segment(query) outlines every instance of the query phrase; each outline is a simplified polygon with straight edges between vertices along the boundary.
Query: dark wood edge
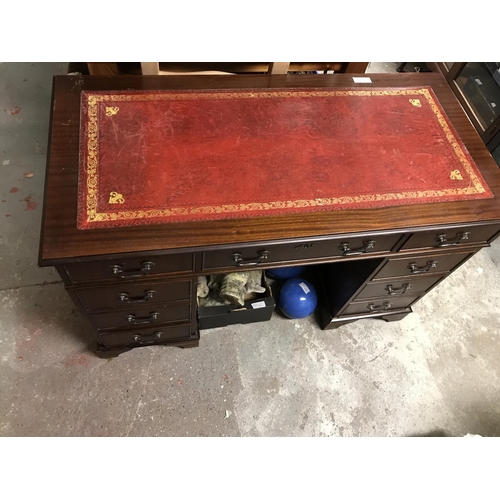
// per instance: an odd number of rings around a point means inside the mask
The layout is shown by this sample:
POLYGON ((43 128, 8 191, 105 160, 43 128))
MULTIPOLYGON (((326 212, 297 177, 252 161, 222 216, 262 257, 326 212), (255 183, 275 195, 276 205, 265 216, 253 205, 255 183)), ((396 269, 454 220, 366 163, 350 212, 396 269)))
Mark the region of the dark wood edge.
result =
MULTIPOLYGON (((322 241, 332 239, 338 239, 380 236, 396 234, 407 235, 408 232, 415 232, 441 230, 445 229, 448 230, 459 229, 465 226, 470 227, 477 227, 495 224, 500 224, 500 219, 475 222, 470 222, 400 228, 393 230, 380 230, 335 234, 331 234, 309 237, 302 237, 278 239, 273 239, 258 241, 256 240, 247 242, 193 247, 184 247, 172 249, 143 251, 137 252, 127 252, 112 254, 101 254, 75 258, 71 257, 58 259, 46 259, 39 263, 41 267, 106 260, 133 258, 141 258, 176 254, 190 252, 200 253, 215 250, 220 251, 245 248, 260 245, 272 246, 284 244, 291 244, 322 241)), ((202 267, 198 271, 200 272, 208 271, 202 267)), ((191 269, 190 271, 181 271, 184 273, 192 273, 191 269)), ((398 244, 404 245, 405 241, 403 242, 399 241, 398 244)), ((197 271, 195 262, 193 269, 197 271)))
MULTIPOLYGON (((356 295, 353 295, 342 307, 335 315, 336 318, 345 318, 353 316, 357 316, 360 314, 368 314, 370 315, 374 313, 358 313, 344 314, 344 311, 349 307, 353 305, 365 304, 371 302, 374 300, 384 300, 386 301, 390 299, 386 296, 382 296, 377 299, 363 298, 359 300, 355 300, 356 295)), ((394 311, 401 312, 401 309, 405 309, 415 303, 425 292, 420 292, 417 294, 412 294, 404 295, 404 297, 414 297, 415 300, 406 306, 402 307, 395 308, 394 311)), ((381 311, 381 315, 392 314, 392 309, 385 311, 381 311)), ((355 292, 358 294, 360 290, 359 289, 355 292)), ((366 280, 363 286, 367 284, 366 280)), ((400 298, 398 295, 396 299, 400 298)))
MULTIPOLYGON (((476 254, 479 249, 476 249, 476 251, 472 251, 467 255, 457 264, 453 267, 447 271, 442 271, 442 273, 446 273, 446 277, 452 273, 476 254)), ((417 275, 408 274, 406 275, 395 276, 376 278, 371 279, 373 283, 383 283, 389 281, 387 280, 392 280, 400 278, 408 278, 417 275)), ((422 276, 432 277, 440 273, 425 273, 425 275, 419 275, 422 276)), ((424 255, 420 255, 413 257, 416 259, 423 257, 424 255)), ((449 253, 452 255, 457 255, 463 252, 457 252, 455 253, 449 253)), ((437 258, 444 254, 435 255, 437 258)), ((467 251, 462 253, 467 254, 467 251)), ((432 256, 424 256, 426 257, 430 257, 432 256)))
POLYGON ((189 298, 172 303, 153 304, 150 306, 134 306, 128 311, 125 309, 111 309, 95 311, 85 311, 85 314, 89 319, 92 322, 91 317, 120 313, 121 310, 124 313, 131 313, 132 308, 134 313, 144 313, 159 308, 166 308, 186 305, 189 309, 189 313, 187 318, 161 321, 140 325, 123 325, 108 327, 98 327, 92 323, 98 335, 102 335, 120 332, 129 332, 152 328, 164 328, 180 326, 189 322, 192 316, 192 310, 195 306, 189 298))
MULTIPOLYGON (((421 292, 407 293, 400 295, 395 296, 381 295, 373 297, 364 297, 360 299, 351 298, 347 306, 354 305, 360 305, 376 301, 389 301, 392 299, 398 299, 407 297, 415 299, 419 298, 427 293, 425 290, 421 292)), ((337 316, 342 317, 341 312, 337 316)))
MULTIPOLYGON (((397 252, 374 252, 361 255, 348 257, 338 256, 309 259, 289 260, 270 263, 257 266, 253 269, 263 270, 298 265, 314 265, 352 261, 376 259, 386 259, 391 261, 400 259, 438 256, 450 254, 473 252, 490 245, 486 244, 474 243, 472 244, 463 244, 458 247, 454 247, 439 249, 435 247, 410 249, 397 252)), ((208 269, 202 269, 188 274, 188 276, 176 274, 164 274, 150 275, 145 277, 132 280, 122 281, 114 281, 114 278, 76 282, 68 285, 67 289, 72 290, 93 287, 116 285, 120 283, 133 284, 140 284, 161 282, 168 281, 174 282, 187 281, 191 278, 204 275, 213 274, 218 274, 229 272, 241 271, 241 268, 228 266, 208 269)))
MULTIPOLYGON (((332 322, 337 319, 340 320, 357 320, 375 318, 379 318, 383 316, 389 316, 395 314, 400 314, 407 311, 412 305, 420 299, 423 295, 414 297, 413 301, 408 305, 403 307, 391 309, 383 311, 370 313, 361 313, 342 315, 332 319, 332 322)), ((349 303, 350 306, 354 303, 349 303)), ((358 302, 353 304, 359 304, 358 302)))
POLYGON ((432 272, 426 273, 422 275, 415 275, 411 274, 407 275, 393 276, 378 278, 374 278, 369 282, 365 283, 365 285, 372 284, 376 285, 377 284, 381 284, 388 283, 392 281, 404 281, 409 279, 414 280, 418 280, 428 278, 435 278, 440 276, 445 277, 449 275, 451 271, 441 271, 439 272, 432 272))
MULTIPOLYGON (((128 304, 129 310, 140 312, 144 310, 149 308, 160 307, 162 308, 170 306, 174 307, 189 302, 191 305, 191 290, 189 298, 180 299, 154 302, 142 304, 128 304)), ((127 309, 127 305, 110 306, 90 309, 86 308, 82 305, 85 309, 86 314, 90 315, 110 313, 114 313, 126 310, 127 309)), ((156 323, 152 324, 156 326, 156 323)), ((191 306, 190 309, 191 312, 191 306)))
POLYGON ((193 339, 168 343, 163 343, 153 344, 146 346, 123 346, 110 348, 106 347, 101 344, 97 343, 96 351, 96 355, 102 358, 112 358, 136 348, 145 347, 161 346, 168 347, 183 347, 181 348, 198 347, 199 345, 199 336, 198 339, 193 339))
POLYGON ((124 286, 136 285, 141 286, 146 286, 149 282, 153 286, 162 284, 190 283, 190 291, 193 284, 193 278, 191 274, 188 276, 173 276, 169 274, 163 274, 151 276, 147 279, 143 278, 139 279, 132 279, 116 281, 104 280, 96 280, 84 282, 80 282, 66 286, 66 290, 78 291, 83 290, 101 289, 103 285, 107 287, 123 285, 124 286))
MULTIPOLYGON (((418 294, 422 295, 426 294, 445 279, 450 273, 448 272, 438 274, 438 273, 413 276, 406 276, 395 278, 385 278, 382 280, 375 282, 369 282, 365 283, 363 289, 372 284, 383 284, 392 282, 407 281, 411 280, 411 282, 432 278, 437 278, 436 282, 424 291, 399 295, 395 296, 398 297, 409 296, 418 294)), ((367 301, 380 300, 387 299, 394 296, 387 295, 382 295, 359 298, 355 297, 350 301, 357 303, 361 303, 367 301)))
MULTIPOLYGON (((47 148, 47 153, 45 167, 43 201, 40 235, 40 243, 38 251, 38 266, 41 267, 45 266, 43 256, 43 245, 45 230, 45 225, 46 209, 47 205, 46 201, 47 197, 47 189, 46 189, 49 177, 50 171, 51 148, 52 138, 52 134, 49 133, 47 148)), ((54 109, 55 89, 55 76, 52 77, 52 84, 51 101, 49 119, 49 127, 53 126, 52 125, 53 113, 54 109)))
POLYGON ((438 62, 432 63, 439 71, 448 82, 449 84, 458 75, 465 65, 467 63, 454 63, 450 69, 447 68, 444 62, 438 62))
POLYGON ((338 317, 332 318, 327 322, 320 323, 321 330, 335 329, 346 324, 359 320, 368 319, 375 319, 395 315, 408 314, 412 312, 412 308, 409 306, 404 308, 398 309, 391 312, 387 311, 382 311, 378 313, 363 314, 351 315, 347 315, 342 317, 338 317))
POLYGON ((487 244, 482 245, 480 244, 472 244, 470 245, 464 245, 460 247, 451 247, 439 249, 435 248, 421 249, 413 249, 388 256, 387 258, 388 262, 392 262, 400 260, 406 260, 412 258, 416 259, 421 257, 428 258, 434 256, 438 257, 440 256, 464 254, 472 252, 475 253, 481 249, 490 246, 487 244))

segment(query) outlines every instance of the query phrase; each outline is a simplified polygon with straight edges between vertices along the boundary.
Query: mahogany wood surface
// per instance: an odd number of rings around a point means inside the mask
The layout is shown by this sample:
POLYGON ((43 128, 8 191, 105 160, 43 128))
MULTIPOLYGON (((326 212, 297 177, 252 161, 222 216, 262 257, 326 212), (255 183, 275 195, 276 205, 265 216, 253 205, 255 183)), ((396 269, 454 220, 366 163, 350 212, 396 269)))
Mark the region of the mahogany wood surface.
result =
POLYGON ((39 261, 40 265, 53 265, 63 261, 90 256, 156 251, 179 251, 183 249, 340 234, 401 229, 475 222, 500 221, 500 171, 442 75, 435 73, 414 73, 410 74, 369 74, 373 84, 354 84, 351 75, 260 75, 216 76, 72 76, 55 76, 52 111, 52 121, 46 179, 44 209, 39 261), (371 209, 361 209, 231 220, 177 223, 87 230, 78 230, 76 226, 78 166, 79 160, 80 96, 81 90, 126 90, 276 88, 315 88, 403 87, 430 85, 495 196, 490 199, 412 205, 371 209))

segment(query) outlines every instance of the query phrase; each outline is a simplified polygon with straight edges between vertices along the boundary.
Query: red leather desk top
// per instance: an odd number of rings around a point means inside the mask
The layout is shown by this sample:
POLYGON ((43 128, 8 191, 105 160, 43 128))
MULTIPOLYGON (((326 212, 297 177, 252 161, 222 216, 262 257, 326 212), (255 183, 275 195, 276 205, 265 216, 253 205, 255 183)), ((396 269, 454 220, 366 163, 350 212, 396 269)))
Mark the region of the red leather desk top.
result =
POLYGON ((311 211, 349 209, 451 201, 494 197, 429 87, 393 89, 373 88, 349 90, 325 90, 149 91, 82 92, 78 216, 78 229, 212 219, 229 219, 311 211))

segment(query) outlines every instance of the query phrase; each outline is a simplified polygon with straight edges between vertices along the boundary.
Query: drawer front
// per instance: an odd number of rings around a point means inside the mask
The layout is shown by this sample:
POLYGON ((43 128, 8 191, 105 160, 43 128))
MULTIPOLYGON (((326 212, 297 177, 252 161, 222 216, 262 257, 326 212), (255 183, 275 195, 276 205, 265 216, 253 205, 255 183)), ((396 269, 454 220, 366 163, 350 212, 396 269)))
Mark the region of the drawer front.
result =
POLYGON ((356 302, 352 303, 342 312, 340 316, 355 314, 365 314, 385 312, 390 312, 407 307, 421 297, 413 295, 414 296, 408 296, 393 298, 387 298, 364 302, 356 302))
POLYGON ((434 277, 422 278, 411 278, 400 280, 392 280, 388 282, 379 283, 370 283, 366 285, 356 297, 356 300, 364 299, 373 297, 374 298, 383 297, 387 298, 413 294, 423 294, 443 278, 442 276, 434 277))
POLYGON ((139 283, 123 282, 122 284, 97 287, 78 288, 73 290, 85 309, 96 309, 120 307, 130 307, 137 304, 149 304, 182 300, 190 300, 191 281, 180 281, 178 282, 159 282, 139 283))
POLYGON ((127 332, 113 333, 104 334, 99 336, 99 342, 107 347, 128 346, 137 346, 154 345, 178 341, 192 340, 191 329, 191 324, 185 324, 176 326, 162 327, 156 327, 142 330, 135 330, 127 332))
POLYGON ((187 303, 177 303, 167 306, 155 306, 153 305, 148 308, 131 308, 110 312, 89 314, 89 318, 97 329, 101 329, 138 326, 142 325, 146 327, 151 325, 174 321, 190 320, 190 305, 188 301, 187 303))
POLYGON ((299 243, 291 243, 254 245, 237 249, 208 251, 203 254, 202 269, 207 270, 231 267, 235 266, 245 268, 255 266, 259 264, 282 263, 304 260, 334 257, 345 258, 356 255, 371 254, 390 252, 401 238, 400 234, 386 234, 361 237, 346 237, 299 243))
POLYGON ((401 259, 391 259, 377 274, 373 279, 401 276, 419 276, 430 273, 451 271, 475 253, 473 252, 462 252, 464 253, 444 254, 412 257, 401 259))
POLYGON ((414 233, 400 250, 419 248, 441 248, 458 247, 461 245, 469 243, 485 243, 491 240, 500 230, 500 225, 473 226, 466 226, 459 228, 426 231, 414 233))
POLYGON ((109 280, 120 281, 124 279, 138 279, 151 276, 168 273, 189 272, 194 271, 194 259, 191 253, 184 254, 164 255, 161 256, 126 259, 116 259, 70 264, 63 266, 68 276, 73 283, 85 282, 101 280, 109 280))

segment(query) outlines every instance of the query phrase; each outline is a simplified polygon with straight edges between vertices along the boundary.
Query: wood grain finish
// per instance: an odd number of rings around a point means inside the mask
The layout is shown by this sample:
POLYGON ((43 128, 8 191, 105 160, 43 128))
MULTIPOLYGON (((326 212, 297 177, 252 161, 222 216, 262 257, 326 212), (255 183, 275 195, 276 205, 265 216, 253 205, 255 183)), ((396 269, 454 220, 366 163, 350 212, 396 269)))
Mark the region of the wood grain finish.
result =
POLYGON ((378 272, 374 279, 403 276, 420 276, 440 272, 450 272, 463 263, 474 254, 471 251, 459 253, 445 253, 439 254, 431 253, 423 255, 415 255, 410 257, 389 259, 385 266, 378 272))
POLYGON ((417 278, 413 277, 400 280, 391 280, 387 282, 368 283, 356 297, 356 300, 365 300, 370 298, 389 297, 393 297, 399 295, 424 294, 439 281, 444 277, 442 276, 430 276, 432 277, 417 278))
POLYGON ((190 253, 182 253, 184 254, 166 255, 158 255, 150 258, 142 257, 120 259, 115 257, 110 259, 91 262, 66 264, 62 266, 67 276, 72 283, 79 283, 108 280, 115 282, 125 279, 149 278, 168 273, 185 273, 194 271, 194 256, 190 253))
POLYGON ((95 328, 100 329, 119 328, 136 327, 141 325, 146 327, 154 325, 183 320, 190 321, 190 302, 184 303, 173 303, 165 305, 152 304, 147 307, 131 307, 104 313, 92 313, 88 315, 95 328))
POLYGON ((202 269, 207 270, 227 268, 238 264, 235 260, 237 255, 241 260, 241 266, 246 267, 260 261, 264 264, 272 264, 287 263, 298 261, 337 257, 342 258, 358 255, 375 255, 390 252, 396 245, 402 236, 396 233, 378 235, 375 239, 369 236, 353 237, 346 237, 318 240, 311 239, 306 242, 300 242, 238 247, 226 250, 217 250, 204 253, 202 259, 202 269))
POLYGON ((412 295, 414 296, 406 296, 393 298, 393 297, 388 298, 376 299, 364 302, 352 302, 340 315, 340 317, 353 314, 369 314, 374 312, 378 313, 383 311, 386 312, 393 312, 394 310, 405 309, 417 300, 418 300, 419 296, 412 295))
POLYGON ((198 222, 80 231, 76 227, 80 94, 81 90, 170 89, 307 88, 338 88, 359 87, 349 75, 250 75, 215 77, 197 76, 164 78, 155 76, 120 76, 111 78, 98 76, 55 76, 52 121, 40 256, 40 265, 51 265, 75 258, 134 252, 165 251, 175 252, 190 248, 205 248, 215 245, 232 244, 381 230, 387 230, 488 221, 500 221, 500 171, 467 118, 443 77, 438 74, 416 73, 412 74, 371 74, 372 86, 399 87, 430 85, 479 168, 495 197, 490 199, 361 210, 349 210, 249 219, 198 222))
POLYGON ((113 285, 104 286, 91 286, 76 288, 72 288, 85 310, 111 308, 128 308, 134 305, 143 304, 153 304, 181 300, 190 300, 191 286, 191 280, 187 281, 158 282, 134 283, 127 282, 113 285))
POLYGON ((106 347, 110 348, 118 346, 128 346, 135 347, 166 343, 173 344, 184 341, 188 341, 194 338, 200 338, 193 334, 192 330, 189 324, 183 324, 164 327, 160 327, 156 326, 148 329, 133 330, 119 333, 109 333, 99 336, 99 342, 106 347))
POLYGON ((475 243, 486 243, 495 237, 500 228, 500 225, 487 225, 483 226, 464 226, 454 229, 425 231, 412 235, 408 241, 403 246, 401 250, 421 248, 445 248, 453 246, 457 248, 464 244, 475 243))

